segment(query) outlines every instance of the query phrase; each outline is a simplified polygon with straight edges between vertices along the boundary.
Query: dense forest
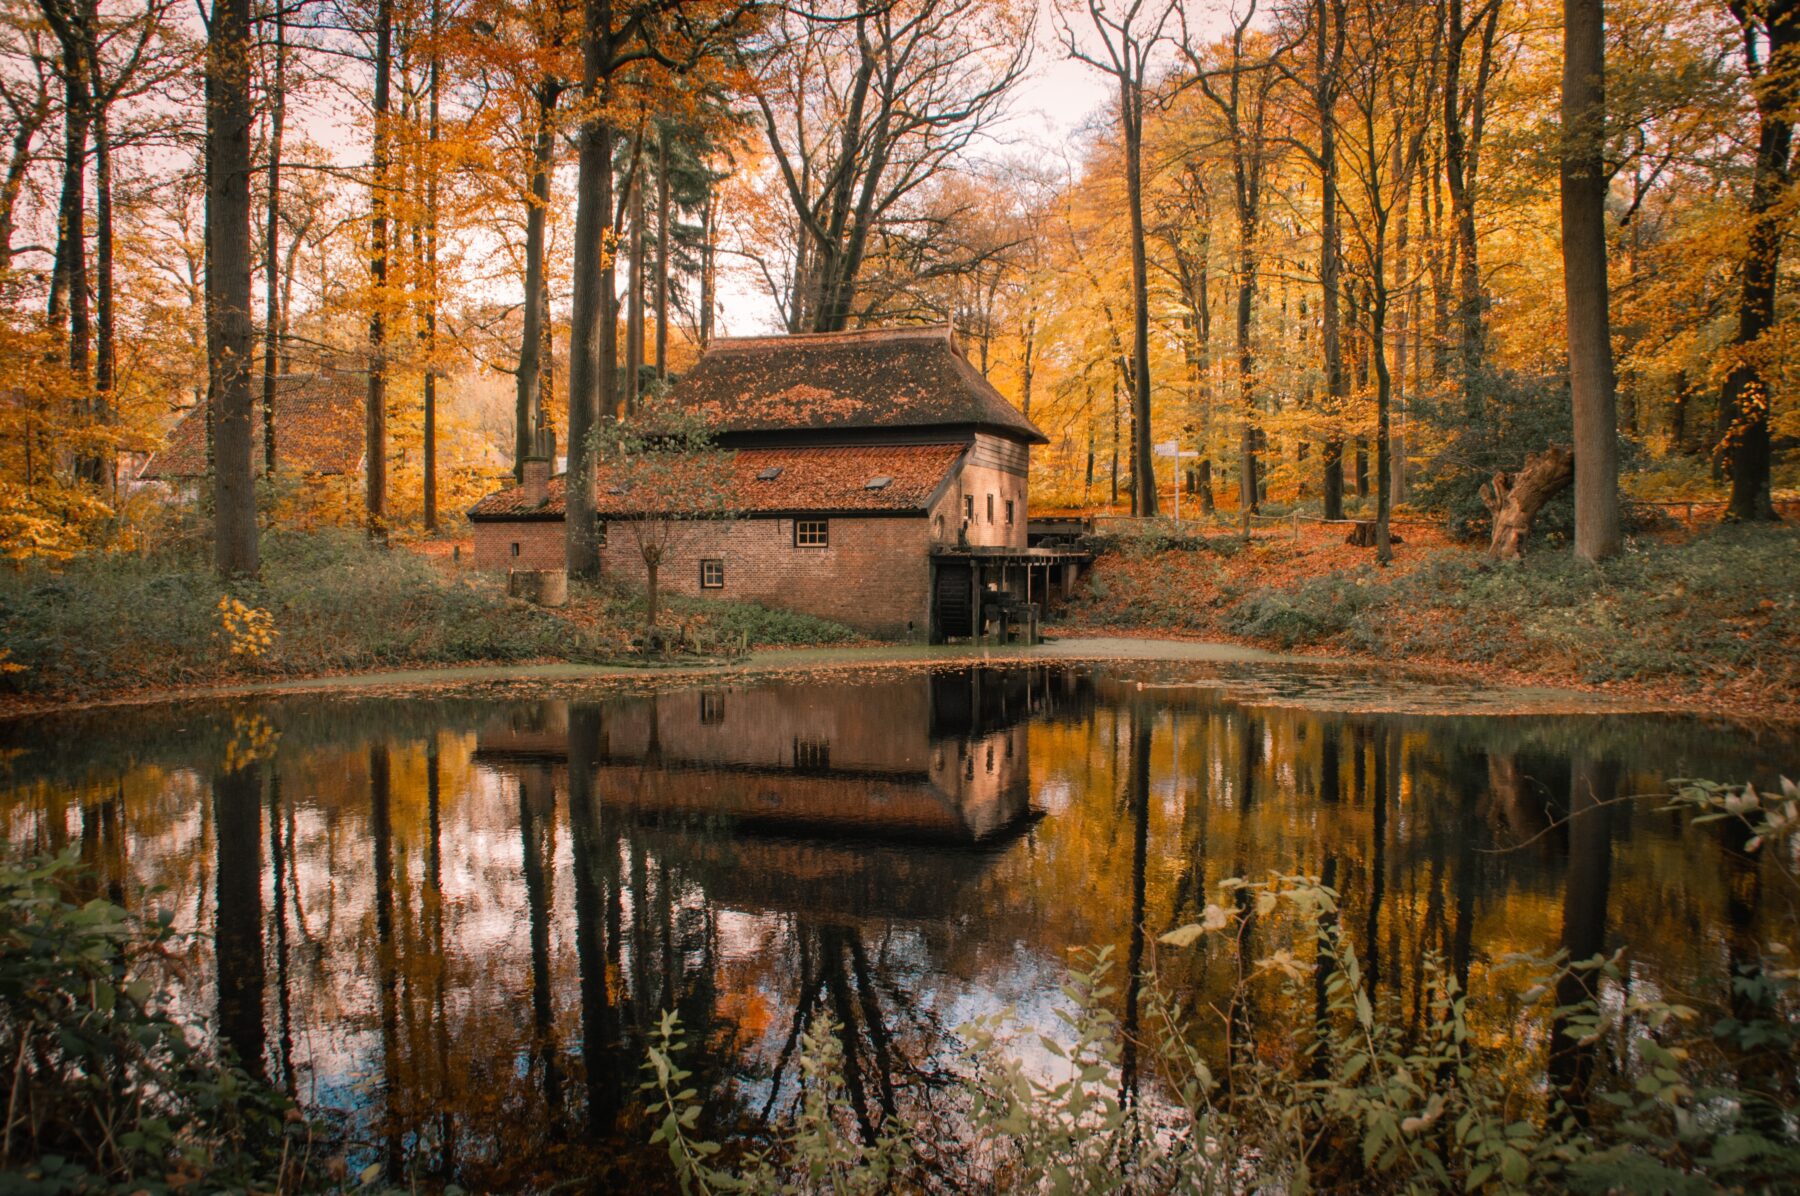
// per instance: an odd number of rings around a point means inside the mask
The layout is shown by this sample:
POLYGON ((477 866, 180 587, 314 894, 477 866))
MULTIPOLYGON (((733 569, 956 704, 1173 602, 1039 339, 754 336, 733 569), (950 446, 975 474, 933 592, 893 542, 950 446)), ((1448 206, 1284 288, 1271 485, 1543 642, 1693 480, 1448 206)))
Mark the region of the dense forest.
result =
MULTIPOLYGON (((378 536, 453 530, 460 510, 551 434, 564 451, 680 373, 716 334, 950 321, 969 359, 1052 438, 1037 460, 1035 504, 1169 515, 1179 472, 1184 514, 1306 511, 1382 521, 1399 508, 1477 533, 1486 523, 1481 484, 1553 446, 1573 446, 1576 552, 1596 558, 1618 550, 1621 498, 1717 498, 1734 520, 1773 519, 1797 431, 1782 254, 1791 223, 1796 16, 1792 0, 1675 5, 1663 0, 1478 0, 1060 3, 1013 0, 827 0, 807 7, 718 0, 226 0, 194 11, 166 0, 7 0, 0 23, 6 157, 1 199, 0 551, 17 560, 149 544, 197 509, 225 572, 255 571, 259 527, 363 522, 378 536), (332 378, 361 410, 362 469, 332 478, 299 476, 270 408, 285 376, 332 378), (1021 100, 1053 65, 1080 67, 1110 100, 1055 146, 1030 133, 1021 100), (137 476, 184 415, 203 415, 207 474, 191 510, 137 476)), ((571 568, 581 573, 583 519, 571 511, 571 568)))

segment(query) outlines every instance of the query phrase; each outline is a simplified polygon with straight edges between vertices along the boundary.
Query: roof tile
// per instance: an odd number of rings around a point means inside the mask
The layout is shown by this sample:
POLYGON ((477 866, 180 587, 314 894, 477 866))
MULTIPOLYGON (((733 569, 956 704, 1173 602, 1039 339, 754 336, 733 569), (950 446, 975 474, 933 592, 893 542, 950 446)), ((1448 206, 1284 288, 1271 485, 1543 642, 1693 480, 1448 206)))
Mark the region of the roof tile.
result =
MULTIPOLYGON (((738 450, 734 460, 736 498, 731 507, 740 515, 816 512, 922 513, 930 497, 964 451, 964 444, 930 445, 797 447, 738 450), (891 480, 885 486, 871 489, 868 482, 884 476, 891 480), (777 476, 765 479, 758 476, 779 468, 777 476)), ((522 486, 510 486, 484 498, 468 512, 473 520, 560 519, 565 515, 563 475, 551 479, 543 503, 531 503, 522 486)), ((604 474, 596 479, 596 504, 601 517, 631 515, 629 496, 611 494, 604 474)))
POLYGON ((672 400, 713 412, 721 434, 806 430, 882 429, 977 426, 1040 444, 1048 439, 961 356, 947 327, 881 328, 837 333, 718 339, 671 391, 672 400))

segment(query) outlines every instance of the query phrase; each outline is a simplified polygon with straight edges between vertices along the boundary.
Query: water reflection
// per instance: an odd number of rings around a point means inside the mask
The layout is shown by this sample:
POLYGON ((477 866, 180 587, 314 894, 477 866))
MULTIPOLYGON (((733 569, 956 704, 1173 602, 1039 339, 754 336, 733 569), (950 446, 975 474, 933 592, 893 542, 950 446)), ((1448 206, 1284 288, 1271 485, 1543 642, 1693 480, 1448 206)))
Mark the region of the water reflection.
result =
MULTIPOLYGON (((1658 803, 1613 800, 1659 789, 1665 776, 1764 777, 1795 759, 1795 743, 1671 720, 1375 717, 1242 704, 1229 677, 1139 664, 1107 669, 980 669, 515 702, 276 702, 240 710, 172 709, 5 730, 13 775, 0 806, 0 832, 20 850, 78 846, 109 893, 169 905, 195 937, 182 997, 250 1064, 314 1104, 343 1110, 391 1180, 524 1189, 573 1173, 612 1183, 667 1178, 635 1114, 640 1062, 660 1012, 677 1008, 689 1030, 697 1081, 720 1124, 753 1130, 798 1100, 797 1039, 818 1012, 839 1025, 851 1102, 866 1135, 883 1113, 922 1117, 954 1064, 958 1023, 1011 1004, 1025 1023, 1050 1032, 1072 949, 1110 944, 1124 969, 1116 999, 1134 1040, 1142 1019, 1140 972, 1152 962, 1226 1076, 1225 1034, 1273 1059, 1303 1047, 1327 1000, 1324 970, 1291 994, 1240 999, 1236 983, 1263 953, 1290 943, 1294 927, 1217 888, 1226 877, 1308 873, 1343 892, 1339 924, 1375 990, 1418 1029, 1435 994, 1429 956, 1485 1001, 1476 1030, 1554 1093, 1577 1095, 1607 1060, 1605 1041, 1570 1051, 1522 1006, 1504 960, 1514 952, 1588 957, 1626 947, 1629 981, 1703 1007, 1752 999, 1721 984, 1795 915, 1793 893, 1768 881, 1728 836, 1690 832, 1658 803), (1239 939, 1158 953, 1156 935, 1236 900, 1248 918, 1239 939)), ((1122 1099, 1136 1103, 1155 1091, 1133 1045, 1123 1062, 1122 1099)))

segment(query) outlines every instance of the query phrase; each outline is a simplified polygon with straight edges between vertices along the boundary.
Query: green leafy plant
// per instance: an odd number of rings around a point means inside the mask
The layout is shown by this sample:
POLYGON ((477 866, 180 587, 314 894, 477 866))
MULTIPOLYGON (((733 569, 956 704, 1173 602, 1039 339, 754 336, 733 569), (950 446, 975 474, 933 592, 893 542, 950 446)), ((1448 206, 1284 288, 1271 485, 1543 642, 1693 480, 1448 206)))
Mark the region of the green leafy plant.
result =
POLYGON ((70 854, 24 862, 0 862, 0 1106, 6 1113, 0 1149, 0 1187, 41 1193, 125 1191, 228 1191, 259 1187, 294 1191, 335 1182, 317 1130, 283 1095, 249 1074, 229 1057, 203 1045, 199 1030, 172 1017, 155 981, 172 937, 169 916, 140 917, 109 901, 78 895, 93 881, 70 854))

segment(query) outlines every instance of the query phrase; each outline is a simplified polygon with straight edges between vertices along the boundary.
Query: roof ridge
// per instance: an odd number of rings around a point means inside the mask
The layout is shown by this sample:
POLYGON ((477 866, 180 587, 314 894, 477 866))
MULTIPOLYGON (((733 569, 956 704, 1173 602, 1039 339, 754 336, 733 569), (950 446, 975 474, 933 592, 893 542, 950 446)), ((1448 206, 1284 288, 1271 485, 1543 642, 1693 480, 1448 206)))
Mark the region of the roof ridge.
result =
POLYGON ((932 340, 953 341, 953 330, 949 323, 924 325, 900 325, 850 329, 830 332, 777 333, 727 337, 714 336, 704 352, 727 351, 796 344, 822 344, 887 340, 932 340))

